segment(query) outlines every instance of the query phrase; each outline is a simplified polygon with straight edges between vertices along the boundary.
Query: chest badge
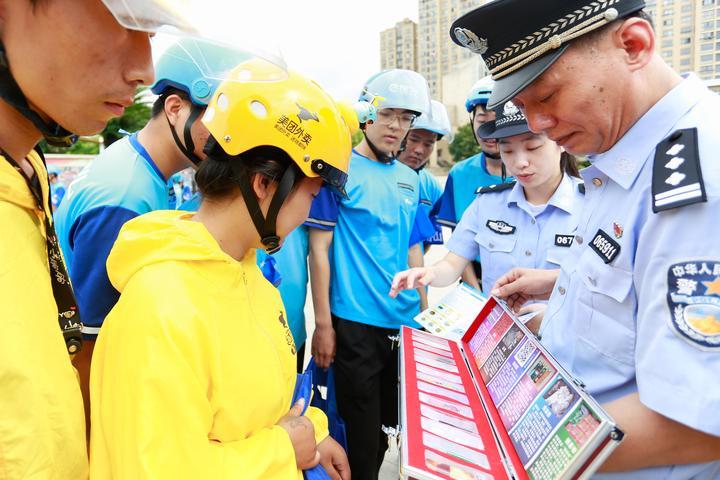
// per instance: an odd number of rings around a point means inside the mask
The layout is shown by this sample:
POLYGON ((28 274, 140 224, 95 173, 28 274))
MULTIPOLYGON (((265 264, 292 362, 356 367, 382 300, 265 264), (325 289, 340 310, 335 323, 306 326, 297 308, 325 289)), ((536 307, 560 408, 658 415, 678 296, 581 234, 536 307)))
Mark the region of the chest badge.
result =
POLYGON ((614 240, 607 233, 601 229, 599 229, 589 246, 603 259, 604 263, 609 264, 614 260, 621 250, 621 246, 614 240))
POLYGON ((515 233, 516 227, 511 225, 504 221, 500 220, 487 220, 486 226, 492 231, 499 234, 504 235, 510 235, 515 233))
POLYGON ((622 238, 624 231, 623 227, 619 224, 617 222, 613 222, 613 231, 615 238, 620 239, 622 238))
POLYGON ((670 266, 668 273, 668 288, 667 297, 670 313, 670 327, 678 336, 692 345, 703 350, 720 350, 720 262, 714 261, 688 261, 670 266))
POLYGON ((555 234, 555 241, 554 245, 557 247, 564 247, 568 248, 572 246, 575 237, 573 235, 555 234))

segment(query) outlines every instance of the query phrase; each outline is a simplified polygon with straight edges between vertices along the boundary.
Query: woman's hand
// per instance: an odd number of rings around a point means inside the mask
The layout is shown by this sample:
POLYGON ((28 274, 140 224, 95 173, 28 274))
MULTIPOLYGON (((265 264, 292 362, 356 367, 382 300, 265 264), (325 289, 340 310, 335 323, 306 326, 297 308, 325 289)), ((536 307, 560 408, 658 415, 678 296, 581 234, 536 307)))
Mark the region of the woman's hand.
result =
POLYGON ((350 480, 351 474, 348 459, 346 453, 339 443, 336 442, 332 437, 328 436, 318 444, 317 448, 320 453, 320 462, 332 480, 350 480))
POLYGON ((320 461, 320 457, 315 440, 314 427, 311 421, 302 415, 305 401, 301 398, 293 406, 286 415, 279 420, 277 425, 286 430, 289 436, 295 452, 295 456, 298 469, 305 470, 316 466, 320 461))
POLYGON ((393 280, 389 294, 391 298, 396 298, 400 291, 405 290, 409 290, 430 285, 435 278, 435 270, 431 267, 422 267, 418 268, 413 268, 396 274, 393 280))
POLYGON ((524 268, 515 268, 510 271, 497 280, 491 291, 492 295, 505 299, 509 306, 517 313, 525 303, 531 300, 547 300, 552 292, 556 281, 559 275, 559 270, 530 269, 524 268))

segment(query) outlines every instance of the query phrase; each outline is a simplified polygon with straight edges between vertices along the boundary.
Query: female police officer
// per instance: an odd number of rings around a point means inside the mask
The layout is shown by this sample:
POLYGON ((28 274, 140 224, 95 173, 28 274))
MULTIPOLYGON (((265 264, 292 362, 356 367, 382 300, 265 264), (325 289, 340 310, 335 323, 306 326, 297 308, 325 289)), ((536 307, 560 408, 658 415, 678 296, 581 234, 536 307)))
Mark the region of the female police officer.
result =
POLYGON ((583 196, 574 157, 566 153, 545 135, 530 133, 525 117, 514 104, 508 102, 496 110, 496 120, 483 124, 480 129, 480 137, 498 139, 501 157, 508 171, 518 181, 479 189, 479 195, 466 211, 446 246, 450 252, 445 258, 431 267, 412 269, 396 274, 390 294, 396 295, 400 289, 415 288, 419 285, 446 286, 458 278, 469 262, 479 258, 483 271, 483 289, 488 292, 497 278, 514 267, 523 266, 535 268, 557 268, 571 245, 583 196))
POLYGON ((179 211, 157 211, 126 222, 108 259, 109 278, 122 295, 102 327, 95 349, 91 377, 92 420, 91 445, 91 474, 97 478, 234 478, 266 480, 302 478, 300 470, 319 462, 337 478, 349 479, 346 457, 340 446, 327 436, 326 417, 312 408, 309 412, 312 423, 299 415, 302 406, 296 404, 288 413, 295 383, 295 347, 278 291, 264 279, 256 264, 256 248, 277 251, 284 237, 306 219, 309 208, 323 181, 342 192, 351 150, 350 127, 331 98, 314 82, 258 59, 241 63, 219 87, 202 120, 211 134, 196 180, 204 198, 197 214, 179 211))

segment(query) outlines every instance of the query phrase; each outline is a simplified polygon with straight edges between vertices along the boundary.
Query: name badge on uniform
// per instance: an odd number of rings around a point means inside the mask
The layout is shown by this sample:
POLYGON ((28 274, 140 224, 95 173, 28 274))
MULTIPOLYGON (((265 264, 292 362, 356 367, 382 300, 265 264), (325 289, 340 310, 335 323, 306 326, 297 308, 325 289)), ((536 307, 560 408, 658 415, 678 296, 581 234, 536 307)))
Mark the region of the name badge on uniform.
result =
POLYGON ((606 233, 600 228, 591 242, 590 246, 603 260, 607 264, 611 263, 620 252, 621 246, 606 233))
POLYGON ((694 260, 671 265, 668 272, 668 286, 667 299, 670 312, 670 327, 681 338, 697 348, 716 351, 720 350, 720 261, 694 260))
POLYGON ((574 240, 574 235, 570 235, 556 234, 555 237, 555 246, 560 247, 571 247, 574 240))
POLYGON ((494 232, 503 235, 510 235, 516 232, 516 227, 509 224, 504 221, 500 220, 488 220, 486 224, 487 227, 494 232))

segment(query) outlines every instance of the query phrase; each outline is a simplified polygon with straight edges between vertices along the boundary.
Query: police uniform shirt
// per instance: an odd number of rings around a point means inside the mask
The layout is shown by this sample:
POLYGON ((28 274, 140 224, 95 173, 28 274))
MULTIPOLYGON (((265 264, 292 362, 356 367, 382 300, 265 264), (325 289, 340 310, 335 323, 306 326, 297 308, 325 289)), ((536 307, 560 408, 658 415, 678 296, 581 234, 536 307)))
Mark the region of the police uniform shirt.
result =
MULTIPOLYGON (((720 252, 718 212, 720 208, 720 118, 720 98, 709 90, 692 74, 648 111, 610 151, 591 157, 592 165, 582 172, 587 192, 571 252, 572 260, 564 262, 541 328, 543 343, 588 389, 602 404, 638 391, 642 404, 671 419, 708 434, 720 436, 720 252), (681 180, 682 163, 700 161, 707 201, 653 214, 652 178, 656 146, 678 129, 698 129, 698 154, 688 145, 677 144, 658 153, 668 158, 659 163, 655 174, 668 189, 681 180)), ((597 478, 654 479, 720 478, 720 462, 700 465, 679 465, 603 476, 597 478)))
POLYGON ((570 249, 583 197, 578 186, 581 180, 564 174, 561 182, 542 212, 534 214, 532 205, 527 202, 522 186, 517 182, 511 189, 480 194, 466 211, 447 244, 448 250, 468 260, 479 259, 483 269, 482 289, 488 293, 497 279, 505 273, 515 267, 557 269, 570 249))

